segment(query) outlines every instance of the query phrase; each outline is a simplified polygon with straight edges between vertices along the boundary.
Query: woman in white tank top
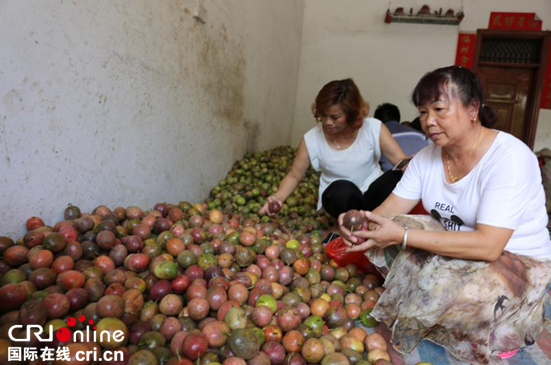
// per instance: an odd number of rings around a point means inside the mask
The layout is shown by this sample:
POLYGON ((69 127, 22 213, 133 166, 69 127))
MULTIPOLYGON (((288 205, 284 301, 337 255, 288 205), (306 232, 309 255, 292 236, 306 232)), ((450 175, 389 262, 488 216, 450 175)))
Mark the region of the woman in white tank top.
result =
POLYGON ((269 200, 260 211, 260 214, 268 213, 268 203, 276 201, 282 204, 297 187, 310 165, 316 170, 321 172, 318 205, 318 209, 323 208, 336 219, 340 213, 353 209, 372 209, 379 205, 390 193, 401 177, 402 171, 382 173, 379 162, 382 153, 393 165, 407 157, 394 139, 386 126, 376 119, 366 117, 369 108, 352 79, 332 81, 325 85, 317 95, 313 108, 313 112, 318 124, 304 135, 299 145, 296 157, 289 172, 281 182, 278 191, 267 199, 269 200))

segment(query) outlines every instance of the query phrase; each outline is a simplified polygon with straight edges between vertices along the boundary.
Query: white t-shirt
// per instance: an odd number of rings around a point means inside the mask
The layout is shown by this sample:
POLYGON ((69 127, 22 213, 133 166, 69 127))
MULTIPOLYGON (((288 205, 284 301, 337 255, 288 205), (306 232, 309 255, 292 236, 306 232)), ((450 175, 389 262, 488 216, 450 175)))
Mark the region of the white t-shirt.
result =
POLYGON ((401 180, 393 192, 400 197, 407 199, 422 199, 424 208, 443 223, 447 230, 464 231, 475 230, 476 223, 515 230, 505 249, 513 253, 538 258, 551 259, 551 243, 549 233, 546 227, 548 219, 545 203, 545 197, 537 159, 531 150, 520 140, 504 132, 499 132, 489 149, 469 174, 453 184, 446 182, 444 167, 442 162, 441 147, 431 144, 423 149, 413 158, 401 180))
POLYGON ((304 139, 308 152, 311 164, 316 171, 321 171, 319 190, 318 209, 322 208, 321 199, 322 195, 326 188, 333 182, 341 179, 351 181, 364 193, 372 182, 378 178, 382 173, 379 163, 381 153, 379 140, 381 125, 379 120, 372 118, 366 118, 358 132, 356 139, 349 147, 343 150, 333 150, 329 145, 325 138, 321 125, 318 124, 304 135, 304 139))

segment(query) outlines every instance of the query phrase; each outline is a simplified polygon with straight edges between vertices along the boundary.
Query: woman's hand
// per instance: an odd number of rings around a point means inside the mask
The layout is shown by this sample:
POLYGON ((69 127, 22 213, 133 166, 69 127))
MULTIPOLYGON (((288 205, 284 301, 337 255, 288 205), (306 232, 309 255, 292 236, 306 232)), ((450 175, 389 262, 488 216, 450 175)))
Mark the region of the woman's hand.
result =
POLYGON ((273 195, 269 197, 268 196, 267 201, 261 209, 260 208, 259 215, 262 215, 267 214, 271 217, 275 216, 278 214, 276 213, 271 213, 268 208, 269 204, 273 202, 277 202, 280 206, 280 208, 283 204, 283 202, 281 199, 274 195, 273 195))
POLYGON ((382 248, 397 244, 401 244, 405 231, 405 229, 391 220, 383 217, 371 212, 363 211, 363 213, 371 226, 375 223, 376 227, 372 230, 351 232, 341 225, 344 214, 339 215, 339 227, 343 235, 345 242, 349 247, 349 252, 364 251, 374 247, 382 248), (366 240, 365 242, 356 245, 358 238, 366 240))
POLYGON ((276 192, 267 199, 267 203, 259 210, 259 215, 267 214, 272 217, 278 214, 271 213, 268 208, 269 203, 276 201, 282 206, 284 202, 288 197, 296 188, 305 174, 310 165, 310 159, 306 145, 303 137, 300 143, 294 160, 290 170, 282 180, 276 192))

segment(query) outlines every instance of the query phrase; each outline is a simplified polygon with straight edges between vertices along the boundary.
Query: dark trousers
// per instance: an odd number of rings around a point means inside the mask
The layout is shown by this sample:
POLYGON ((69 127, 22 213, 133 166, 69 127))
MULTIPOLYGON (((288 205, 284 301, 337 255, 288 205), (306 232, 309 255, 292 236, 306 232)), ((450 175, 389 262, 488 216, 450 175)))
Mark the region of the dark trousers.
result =
POLYGON ((361 191, 355 184, 347 180, 339 180, 335 181, 328 186, 322 195, 322 204, 325 210, 336 219, 342 213, 346 212, 352 209, 373 211, 377 207, 388 197, 402 177, 403 173, 400 171, 393 171, 391 170, 386 172, 372 183, 363 195, 361 191))

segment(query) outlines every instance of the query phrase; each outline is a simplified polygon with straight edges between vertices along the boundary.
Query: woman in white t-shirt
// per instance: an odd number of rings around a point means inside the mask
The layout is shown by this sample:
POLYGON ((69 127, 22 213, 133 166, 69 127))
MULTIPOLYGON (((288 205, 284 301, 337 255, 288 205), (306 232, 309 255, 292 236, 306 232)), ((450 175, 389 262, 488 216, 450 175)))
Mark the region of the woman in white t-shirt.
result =
POLYGON ((451 66, 428 73, 420 80, 412 95, 413 103, 418 107, 423 130, 433 142, 414 157, 403 177, 391 195, 374 212, 363 212, 374 230, 351 233, 340 225, 344 235, 353 243, 349 251, 363 251, 386 274, 385 291, 373 311, 373 316, 393 327, 393 343, 399 351, 409 353, 425 338, 444 346, 457 358, 473 364, 488 364, 500 358, 511 357, 523 346, 532 344, 543 328, 544 296, 551 277, 551 243, 547 226, 548 219, 540 172, 536 157, 525 144, 511 135, 490 128, 496 117, 483 103, 483 92, 479 81, 472 72, 460 66, 451 66), (439 230, 426 230, 427 220, 396 216, 410 211, 420 200, 432 217, 441 223, 439 230), (358 237, 367 240, 361 244, 358 237))
POLYGON ((324 208, 331 215, 336 218, 340 214, 351 209, 374 209, 390 194, 403 174, 400 170, 383 174, 379 164, 382 153, 393 165, 407 157, 392 136, 388 128, 378 120, 373 118, 366 118, 369 108, 352 79, 330 81, 319 92, 313 106, 313 112, 318 124, 304 135, 299 145, 296 157, 289 172, 281 182, 279 188, 275 194, 269 197, 267 202, 260 211, 260 214, 268 213, 268 202, 276 201, 282 204, 298 185, 311 163, 315 170, 322 171, 320 179, 318 209, 324 208))

